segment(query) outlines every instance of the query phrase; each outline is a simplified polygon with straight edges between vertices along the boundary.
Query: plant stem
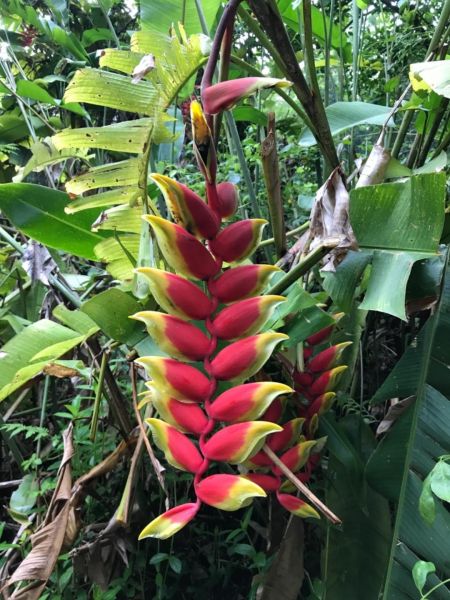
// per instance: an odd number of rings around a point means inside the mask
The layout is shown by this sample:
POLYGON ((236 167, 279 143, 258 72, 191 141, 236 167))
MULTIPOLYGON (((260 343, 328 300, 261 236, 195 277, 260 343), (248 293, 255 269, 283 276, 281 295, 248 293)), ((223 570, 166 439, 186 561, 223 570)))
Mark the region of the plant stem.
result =
MULTIPOLYGON (((48 400, 50 380, 50 376, 46 375, 44 379, 44 387, 41 402, 41 407, 39 425, 42 428, 44 425, 45 419, 48 400)), ((39 458, 40 455, 42 442, 42 438, 37 439, 36 454, 39 458)))
POLYGON ((266 444, 262 449, 273 462, 294 485, 298 490, 304 496, 329 520, 334 524, 341 524, 341 520, 304 484, 292 472, 266 444))
MULTIPOLYGON (((286 234, 286 238, 290 238, 296 235, 305 231, 309 228, 310 224, 310 221, 308 221, 294 229, 287 232, 286 234)), ((273 244, 275 242, 274 238, 269 238, 267 239, 262 241, 259 245, 259 247, 262 247, 273 244)))
POLYGON ((338 245, 339 240, 333 239, 328 242, 322 244, 309 253, 306 257, 287 273, 275 284, 266 293, 272 295, 279 295, 299 278, 311 269, 315 265, 332 249, 338 245))
POLYGON ((89 438, 93 443, 95 440, 98 426, 98 422, 101 400, 102 395, 103 391, 105 370, 107 363, 108 356, 107 352, 103 352, 102 358, 99 371, 96 394, 95 396, 93 412, 90 428, 89 438))

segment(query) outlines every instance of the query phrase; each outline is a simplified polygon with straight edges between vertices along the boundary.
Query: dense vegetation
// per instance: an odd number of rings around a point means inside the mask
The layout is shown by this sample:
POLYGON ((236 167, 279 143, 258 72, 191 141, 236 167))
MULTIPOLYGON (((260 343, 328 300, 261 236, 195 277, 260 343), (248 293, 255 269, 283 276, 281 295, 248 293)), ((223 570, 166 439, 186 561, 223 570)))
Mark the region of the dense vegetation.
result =
POLYGON ((402 3, 394 0, 140 0, 5 0, 0 6, 0 439, 1 464, 0 588, 6 599, 225 598, 271 600, 417 600, 450 598, 450 453, 450 299, 447 161, 450 141, 450 0, 402 3), (190 515, 172 538, 158 516, 182 504, 190 515), (170 380, 167 357, 193 362, 181 392, 170 380), (206 484, 210 475, 234 482, 228 497, 219 501, 206 484), (248 267, 238 286, 219 290, 216 273, 222 267, 231 279, 248 267), (200 404, 175 404, 197 393, 200 404), (182 235, 189 236, 189 253, 179 249, 182 235), (208 376, 211 385, 199 395, 197 386, 208 376), (242 408, 247 389, 252 410, 242 408), (169 278, 181 291, 167 292, 169 278))

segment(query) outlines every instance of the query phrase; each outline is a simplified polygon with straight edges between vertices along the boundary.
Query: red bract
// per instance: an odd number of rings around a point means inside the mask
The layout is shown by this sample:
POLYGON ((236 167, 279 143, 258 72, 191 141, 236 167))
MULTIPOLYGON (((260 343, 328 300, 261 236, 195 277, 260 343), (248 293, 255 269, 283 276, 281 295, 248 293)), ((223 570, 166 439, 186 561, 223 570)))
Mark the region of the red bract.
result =
POLYGON ((246 97, 254 93, 259 89, 274 87, 288 87, 292 84, 289 81, 272 78, 258 77, 247 77, 239 79, 220 82, 205 89, 202 94, 202 99, 205 112, 209 114, 215 114, 231 108, 241 99, 246 97))
POLYGON ((211 279, 208 283, 208 287, 211 294, 219 300, 217 301, 227 304, 256 295, 262 291, 267 284, 268 280, 275 272, 280 270, 278 267, 270 265, 246 265, 227 270, 217 278, 211 279))
POLYGON ((217 202, 217 211, 220 216, 225 219, 233 216, 237 209, 239 197, 237 187, 233 184, 229 182, 221 182, 216 186, 217 202))
POLYGON ((222 230, 215 239, 210 241, 210 248, 215 256, 229 263, 238 262, 243 260, 250 256, 256 249, 260 242, 263 229, 267 222, 265 219, 247 219, 232 224, 222 230))

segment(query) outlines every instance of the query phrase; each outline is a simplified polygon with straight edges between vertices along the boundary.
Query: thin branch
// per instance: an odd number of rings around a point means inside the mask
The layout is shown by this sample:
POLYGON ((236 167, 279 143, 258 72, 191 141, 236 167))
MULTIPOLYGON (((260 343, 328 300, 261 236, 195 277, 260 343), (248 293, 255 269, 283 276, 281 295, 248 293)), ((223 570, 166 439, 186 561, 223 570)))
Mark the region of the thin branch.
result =
POLYGON ((264 445, 263 450, 272 461, 294 485, 301 494, 305 497, 330 521, 334 524, 337 525, 343 522, 303 483, 298 479, 295 475, 267 445, 264 445))

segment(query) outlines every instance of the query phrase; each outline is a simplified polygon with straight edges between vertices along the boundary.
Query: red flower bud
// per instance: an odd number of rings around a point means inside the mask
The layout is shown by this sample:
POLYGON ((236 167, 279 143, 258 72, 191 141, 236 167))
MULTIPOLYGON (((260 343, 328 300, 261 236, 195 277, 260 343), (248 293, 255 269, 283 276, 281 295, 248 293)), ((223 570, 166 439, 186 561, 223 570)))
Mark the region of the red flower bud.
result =
POLYGON ((196 493, 198 498, 204 503, 226 511, 233 511, 249 505, 252 501, 254 497, 265 497, 266 493, 261 487, 245 478, 239 476, 224 474, 216 474, 208 477, 200 481, 196 486, 196 493))
POLYGON ((194 473, 198 471, 202 465, 203 459, 198 449, 189 438, 170 425, 159 419, 154 418, 145 419, 152 431, 154 441, 158 448, 164 452, 167 461, 173 466, 182 470, 194 473))
POLYGON ((211 255, 202 243, 180 226, 156 216, 144 215, 144 219, 148 221, 154 230, 160 250, 169 264, 180 274, 190 278, 203 280, 211 277, 218 272, 219 266, 211 255))
POLYGON ((215 237, 219 229, 220 223, 218 218, 208 205, 194 192, 184 185, 164 175, 156 174, 152 174, 151 177, 163 193, 167 205, 176 223, 180 224, 189 232, 197 237, 210 239, 215 237))
POLYGON ((279 487, 280 483, 278 479, 270 475, 265 474, 261 473, 245 473, 244 477, 258 485, 262 488, 268 493, 277 491, 279 487))
POLYGON ((269 332, 249 337, 231 344, 219 352, 213 360, 211 364, 211 372, 216 379, 223 380, 237 380, 243 381, 256 373, 268 359, 277 344, 289 337, 285 334, 269 332))
POLYGON ((320 519, 319 513, 311 506, 299 498, 295 496, 288 494, 278 493, 277 498, 281 505, 287 510, 293 514, 300 517, 305 518, 315 518, 320 519))
MULTIPOLYGON (((288 450, 281 456, 281 461, 293 472, 300 470, 306 463, 312 450, 316 443, 315 440, 301 442, 288 450)), ((274 467, 274 472, 278 474, 281 473, 278 467, 274 467)))
MULTIPOLYGON (((294 390, 284 384, 273 382, 254 382, 233 387, 223 393, 215 399, 209 409, 209 413, 212 418, 216 420, 231 422, 237 422, 253 420, 261 416, 264 411, 273 401, 280 394, 290 393, 294 390)), ((277 420, 270 419, 263 419, 273 422, 277 420)))
POLYGON ((263 420, 278 423, 281 417, 283 410, 283 402, 281 398, 277 398, 269 407, 261 417, 263 420))
POLYGON ((206 88, 202 93, 202 101, 205 112, 209 114, 216 114, 232 108, 240 99, 247 97, 260 89, 275 87, 289 87, 292 85, 289 81, 272 78, 258 77, 247 77, 239 79, 224 81, 206 88))
POLYGON ((222 182, 216 185, 217 210, 220 216, 225 219, 233 216, 237 209, 239 197, 237 187, 230 182, 222 182))
POLYGON ((229 225, 220 232, 215 239, 210 241, 210 248, 214 255, 224 261, 230 263, 242 261, 253 253, 259 245, 264 227, 268 222, 263 219, 246 219, 229 225))
POLYGON ((198 512, 199 506, 195 503, 188 503, 172 508, 156 518, 143 529, 139 536, 139 540, 149 537, 160 539, 167 539, 179 531, 193 519, 198 512))
POLYGON ((327 392, 314 399, 312 403, 308 408, 306 414, 309 419, 316 415, 320 416, 326 412, 330 409, 335 399, 336 394, 333 392, 327 392))
POLYGON ((237 302, 223 309, 216 317, 213 322, 214 332, 220 339, 231 340, 255 334, 259 331, 272 314, 275 308, 281 303, 285 301, 285 298, 281 296, 272 296, 268 295, 251 298, 237 302))
POLYGON ((267 444, 275 453, 284 450, 297 441, 300 435, 305 418, 294 418, 283 425, 282 431, 274 434, 268 439, 267 444))
POLYGON ((337 323, 342 317, 345 313, 337 313, 331 316, 335 319, 335 323, 331 325, 326 327, 315 334, 311 336, 306 340, 308 344, 313 345, 317 345, 321 343, 327 339, 331 334, 334 328, 337 323))
POLYGON ((175 427, 180 431, 186 433, 191 433, 199 436, 206 427, 208 423, 208 419, 203 411, 197 404, 181 402, 172 397, 166 393, 161 393, 150 385, 152 384, 147 384, 151 392, 151 401, 153 405, 162 419, 175 427))
POLYGON ((202 402, 207 396, 211 387, 211 382, 206 376, 195 368, 172 359, 154 356, 140 357, 135 362, 145 367, 153 381, 153 386, 157 388, 159 392, 165 392, 177 399, 186 402, 202 402))
POLYGON ((262 291, 267 284, 268 280, 273 273, 280 270, 278 267, 270 265, 246 265, 229 269, 217 278, 207 283, 210 292, 213 296, 217 297, 220 302, 227 304, 256 295, 262 291))
POLYGON ((313 397, 324 394, 325 392, 332 391, 335 387, 342 374, 347 368, 345 365, 341 365, 323 373, 317 378, 309 388, 308 393, 313 397))
POLYGON ((198 286, 180 276, 157 269, 148 267, 142 267, 135 270, 148 279, 151 292, 158 303, 166 312, 185 319, 204 320, 212 313, 212 305, 211 301, 198 286))
POLYGON ((210 339, 197 327, 177 317, 154 311, 143 311, 129 317, 145 323, 149 334, 163 351, 171 356, 182 360, 193 361, 203 360, 208 353, 210 345, 210 339))
POLYGON ((338 363, 345 348, 352 344, 352 342, 344 342, 330 347, 324 350, 308 361, 307 368, 310 373, 316 373, 330 369, 338 363))
POLYGON ((273 423, 269 423, 262 421, 250 421, 227 426, 220 430, 211 437, 202 448, 203 453, 208 459, 236 464, 242 463, 253 454, 257 452, 264 444, 266 436, 270 434, 281 430, 281 427, 273 423))

